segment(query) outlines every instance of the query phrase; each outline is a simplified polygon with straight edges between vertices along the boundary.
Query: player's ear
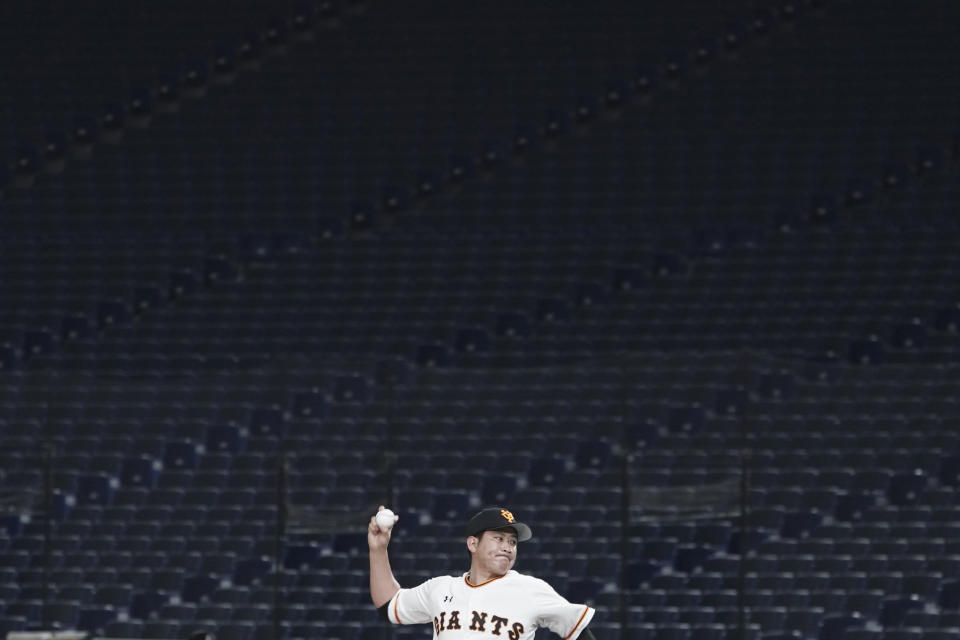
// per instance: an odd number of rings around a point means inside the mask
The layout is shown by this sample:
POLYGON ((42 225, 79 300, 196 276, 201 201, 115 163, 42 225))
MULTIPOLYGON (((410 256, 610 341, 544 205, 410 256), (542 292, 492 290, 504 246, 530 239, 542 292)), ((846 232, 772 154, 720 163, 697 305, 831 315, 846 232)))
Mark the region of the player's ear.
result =
POLYGON ((476 552, 478 547, 479 539, 475 536, 468 536, 466 540, 466 545, 468 549, 471 553, 476 552))

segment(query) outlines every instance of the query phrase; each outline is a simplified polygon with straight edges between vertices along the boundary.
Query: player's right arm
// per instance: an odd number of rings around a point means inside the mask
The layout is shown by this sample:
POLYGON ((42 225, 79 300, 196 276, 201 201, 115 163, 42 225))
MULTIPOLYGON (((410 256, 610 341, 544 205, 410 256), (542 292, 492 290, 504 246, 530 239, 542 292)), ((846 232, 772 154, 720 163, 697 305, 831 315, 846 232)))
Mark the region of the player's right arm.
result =
MULTIPOLYGON (((401 587, 392 572, 387 551, 387 547, 390 539, 391 531, 382 529, 376 522, 375 516, 372 516, 368 528, 368 537, 370 572, 370 593, 373 604, 379 609, 388 603, 401 587)), ((381 506, 380 511, 385 507, 381 506)))

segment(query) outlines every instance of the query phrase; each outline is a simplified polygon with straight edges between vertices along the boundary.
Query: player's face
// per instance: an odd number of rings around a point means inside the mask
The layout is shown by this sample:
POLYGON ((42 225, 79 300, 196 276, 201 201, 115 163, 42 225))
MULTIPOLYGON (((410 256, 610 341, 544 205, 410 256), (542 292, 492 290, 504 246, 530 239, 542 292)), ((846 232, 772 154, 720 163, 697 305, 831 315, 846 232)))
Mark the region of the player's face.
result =
POLYGON ((499 576, 505 575, 515 564, 517 553, 518 539, 516 534, 511 531, 493 530, 484 531, 479 540, 475 557, 479 567, 492 575, 499 576))

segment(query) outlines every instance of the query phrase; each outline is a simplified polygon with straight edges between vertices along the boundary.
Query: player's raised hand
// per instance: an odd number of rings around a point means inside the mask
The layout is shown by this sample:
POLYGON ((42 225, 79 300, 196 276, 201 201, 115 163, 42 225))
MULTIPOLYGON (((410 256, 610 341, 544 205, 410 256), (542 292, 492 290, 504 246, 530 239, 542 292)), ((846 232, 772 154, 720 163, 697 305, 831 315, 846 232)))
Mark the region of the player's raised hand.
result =
MULTIPOLYGON (((368 544, 371 551, 381 550, 386 548, 389 542, 392 530, 392 525, 388 527, 383 526, 378 520, 378 515, 385 511, 385 506, 379 505, 378 514, 372 516, 368 525, 368 544)), ((394 524, 399 518, 390 512, 394 524)), ((383 515, 379 517, 380 521, 384 521, 383 515)))

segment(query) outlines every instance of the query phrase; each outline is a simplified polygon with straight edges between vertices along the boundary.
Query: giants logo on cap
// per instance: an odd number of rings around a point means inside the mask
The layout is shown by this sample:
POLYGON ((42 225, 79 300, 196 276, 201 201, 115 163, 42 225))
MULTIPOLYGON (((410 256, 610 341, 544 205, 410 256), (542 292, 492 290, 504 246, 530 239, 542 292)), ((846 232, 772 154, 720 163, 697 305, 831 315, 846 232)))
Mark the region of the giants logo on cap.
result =
POLYGON ((512 513, 505 509, 501 509, 500 512, 501 516, 510 523, 514 523, 515 519, 512 513))

